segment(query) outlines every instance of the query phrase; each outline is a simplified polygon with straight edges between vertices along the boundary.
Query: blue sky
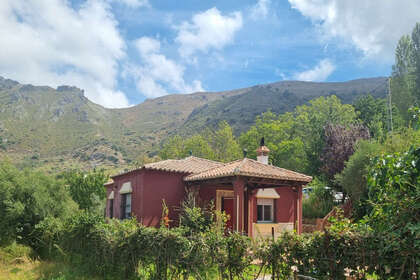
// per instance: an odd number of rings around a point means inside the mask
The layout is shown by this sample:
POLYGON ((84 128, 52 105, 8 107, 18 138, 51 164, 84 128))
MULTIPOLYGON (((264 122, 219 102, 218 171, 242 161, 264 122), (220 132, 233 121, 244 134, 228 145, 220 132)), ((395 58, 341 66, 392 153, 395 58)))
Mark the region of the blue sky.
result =
POLYGON ((26 83, 55 86, 63 84, 74 85, 84 89, 86 96, 95 102, 108 107, 124 107, 140 103, 146 99, 174 93, 188 93, 198 91, 221 91, 283 80, 332 81, 342 81, 360 78, 389 75, 393 62, 393 51, 398 40, 402 35, 410 32, 416 21, 420 21, 420 1, 402 0, 369 0, 342 1, 338 0, 286 0, 202 1, 194 0, 178 1, 128 0, 50 0, 5 0, 0 3, 0 43, 5 51, 0 52, 0 75, 26 83), (399 13, 398 22, 394 16, 398 9, 399 13))

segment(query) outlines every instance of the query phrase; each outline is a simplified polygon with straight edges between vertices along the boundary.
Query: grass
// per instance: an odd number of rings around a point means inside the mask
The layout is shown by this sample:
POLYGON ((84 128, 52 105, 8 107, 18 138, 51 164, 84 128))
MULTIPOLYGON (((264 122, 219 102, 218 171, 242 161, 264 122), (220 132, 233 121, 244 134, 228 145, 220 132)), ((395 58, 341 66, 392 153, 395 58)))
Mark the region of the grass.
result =
POLYGON ((76 268, 62 262, 42 261, 33 257, 33 253, 31 249, 25 246, 14 243, 6 247, 0 248, 0 280, 74 280, 101 279, 90 276, 87 276, 81 271, 76 268))
MULTIPOLYGON (((101 280, 99 279, 112 280, 123 279, 125 278, 105 277, 107 278, 98 277, 94 277, 82 271, 79 267, 62 262, 46 261, 42 261, 33 257, 33 253, 31 249, 25 246, 14 243, 6 247, 0 247, 0 280, 89 280, 101 280)), ((244 279, 253 279, 259 270, 258 265, 252 265, 247 270, 247 274, 244 279)), ((205 279, 218 279, 218 274, 216 269, 205 276, 205 279)), ((370 275, 367 279, 371 280, 375 280, 379 279, 374 275, 370 275)), ((143 272, 142 274, 140 271, 138 279, 142 279, 147 273, 143 272)), ((261 274, 260 277, 269 275, 271 271, 265 271, 265 274, 261 274)), ((191 276, 189 280, 194 280, 191 276)))

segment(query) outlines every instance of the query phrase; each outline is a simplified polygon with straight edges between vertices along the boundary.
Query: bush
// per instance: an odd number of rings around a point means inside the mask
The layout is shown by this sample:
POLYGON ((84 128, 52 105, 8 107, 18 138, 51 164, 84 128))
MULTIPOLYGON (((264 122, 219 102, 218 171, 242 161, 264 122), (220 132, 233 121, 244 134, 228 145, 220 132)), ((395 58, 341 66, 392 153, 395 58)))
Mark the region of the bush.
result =
POLYGON ((76 209, 76 205, 71 199, 62 181, 35 171, 25 170, 21 171, 9 163, 5 162, 0 162, 0 212, 2 216, 0 220, 0 244, 9 244, 16 240, 21 243, 29 245, 35 242, 31 234, 34 230, 37 224, 47 217, 63 218, 70 215, 76 209))
POLYGON ((325 184, 319 179, 315 178, 308 186, 313 188, 312 192, 310 193, 308 198, 303 199, 302 206, 302 214, 304 218, 323 218, 333 209, 334 205, 334 198, 331 189, 327 188, 325 184))

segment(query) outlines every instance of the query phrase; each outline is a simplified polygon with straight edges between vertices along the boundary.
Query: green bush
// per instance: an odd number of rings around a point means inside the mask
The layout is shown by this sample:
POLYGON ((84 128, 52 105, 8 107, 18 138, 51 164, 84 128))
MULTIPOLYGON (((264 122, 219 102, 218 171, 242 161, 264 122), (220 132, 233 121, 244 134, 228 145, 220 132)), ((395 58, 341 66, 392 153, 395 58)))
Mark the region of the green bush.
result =
POLYGON ((316 178, 307 186, 312 188, 312 192, 310 193, 308 198, 304 198, 302 204, 302 214, 304 218, 323 218, 333 209, 334 205, 334 199, 331 188, 326 188, 326 184, 316 178))
POLYGON ((2 216, 0 220, 0 244, 9 244, 15 240, 28 245, 35 241, 31 235, 37 224, 47 217, 63 218, 70 215, 77 207, 70 197, 62 181, 35 171, 25 170, 21 171, 9 163, 5 162, 0 162, 0 212, 2 216))

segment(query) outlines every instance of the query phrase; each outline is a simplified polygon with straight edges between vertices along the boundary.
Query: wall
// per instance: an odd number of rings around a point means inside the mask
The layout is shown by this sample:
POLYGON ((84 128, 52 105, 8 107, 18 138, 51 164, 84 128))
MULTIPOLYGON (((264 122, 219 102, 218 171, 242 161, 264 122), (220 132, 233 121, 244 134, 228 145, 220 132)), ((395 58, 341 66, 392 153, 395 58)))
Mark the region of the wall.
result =
MULTIPOLYGON (((297 193, 292 190, 292 187, 280 187, 275 189, 280 196, 281 197, 275 200, 275 219, 276 223, 294 223, 296 215, 295 211, 296 207, 296 203, 297 193)), ((254 196, 253 203, 253 222, 256 223, 257 221, 257 200, 254 196)))
MULTIPOLYGON (((137 217, 141 216, 137 209, 134 207, 141 204, 141 198, 139 190, 139 181, 142 176, 143 170, 136 170, 123 175, 119 176, 113 178, 114 184, 107 188, 107 198, 112 190, 114 191, 114 202, 113 213, 114 218, 121 218, 121 209, 120 205, 121 201, 121 196, 119 192, 121 188, 124 183, 130 181, 132 189, 132 215, 137 217)), ((107 199, 107 203, 106 216, 109 217, 109 200, 107 199)))
POLYGON ((185 185, 182 178, 187 174, 148 170, 144 172, 143 184, 143 188, 141 191, 144 204, 140 207, 139 211, 141 214, 141 222, 147 226, 159 226, 162 215, 162 200, 164 199, 169 209, 169 217, 171 221, 171 225, 176 225, 179 220, 179 208, 185 197, 185 185))

